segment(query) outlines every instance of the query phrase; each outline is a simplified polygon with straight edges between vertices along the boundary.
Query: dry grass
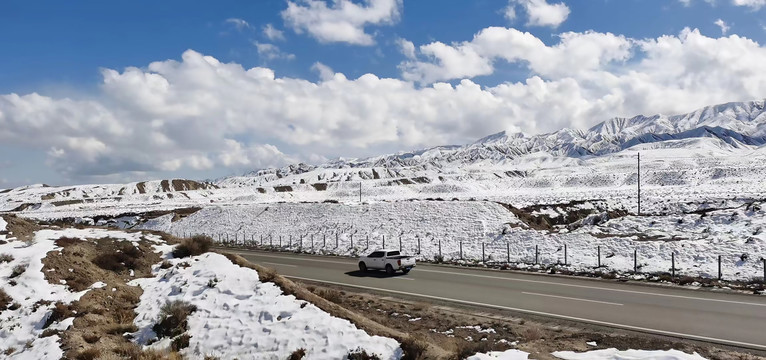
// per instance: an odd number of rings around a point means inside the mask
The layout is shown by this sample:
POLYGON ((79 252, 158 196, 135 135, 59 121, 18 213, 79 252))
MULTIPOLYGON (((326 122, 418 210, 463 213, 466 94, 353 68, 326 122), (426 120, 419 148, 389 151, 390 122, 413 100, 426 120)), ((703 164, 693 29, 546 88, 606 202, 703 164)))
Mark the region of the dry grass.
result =
POLYGON ((467 358, 477 353, 485 353, 493 350, 491 346, 488 342, 469 342, 465 340, 461 339, 455 339, 455 347, 452 354, 449 358, 451 360, 462 360, 467 358))
POLYGON ((533 326, 529 326, 531 327, 527 327, 523 332, 522 335, 526 341, 534 341, 539 340, 544 338, 544 330, 539 327, 533 326))
POLYGON ((0 312, 1 312, 9 307, 8 306, 13 302, 13 300, 1 287, 0 290, 0 312))
POLYGON ((43 329, 47 329, 49 326, 55 322, 60 321, 75 315, 68 305, 66 305, 58 301, 54 306, 43 327, 43 329))
POLYGON ((416 360, 423 359, 426 352, 428 348, 428 343, 423 339, 411 337, 401 341, 401 345, 400 346, 404 353, 404 354, 401 360, 416 360))
POLYGON ((343 299, 343 293, 340 291, 333 289, 322 289, 318 291, 317 290, 316 294, 321 297, 327 300, 337 304, 337 303, 341 303, 343 299))
POLYGON ((172 255, 176 258, 181 258, 200 255, 209 251, 213 244, 213 240, 211 237, 203 235, 196 235, 190 238, 183 239, 179 245, 174 250, 172 255))
POLYGON ((156 333, 158 338, 162 338, 166 337, 173 338, 183 334, 187 329, 187 317, 196 310, 195 306, 179 300, 168 302, 161 308, 159 317, 156 324, 153 326, 152 330, 156 333))
POLYGON ((288 360, 300 360, 304 358, 306 354, 306 350, 302 348, 300 348, 291 353, 291 354, 288 358, 288 360))
POLYGON ((365 350, 361 349, 357 349, 352 351, 347 354, 347 359, 350 360, 380 360, 380 358, 375 354, 368 354, 365 350))
POLYGON ((94 348, 89 348, 81 351, 76 355, 76 359, 79 360, 94 360, 99 358, 101 354, 101 350, 97 348, 93 347, 94 348))
POLYGON ((130 242, 116 242, 114 251, 97 255, 92 261, 96 265, 102 269, 116 272, 120 272, 129 269, 136 269, 139 265, 139 260, 143 255, 140 249, 136 247, 130 242))
POLYGON ((85 342, 91 344, 98 342, 101 337, 101 336, 95 333, 90 333, 88 334, 83 334, 82 337, 85 342))
POLYGON ((0 254, 0 263, 8 263, 14 260, 14 258, 12 255, 8 254, 0 254))
POLYGON ((75 238, 65 237, 61 237, 55 241, 55 244, 60 247, 66 247, 80 243, 82 240, 75 238))
POLYGON ((9 277, 10 279, 15 278, 19 276, 25 272, 27 268, 27 265, 19 264, 20 265, 16 265, 12 270, 12 272, 9 277))

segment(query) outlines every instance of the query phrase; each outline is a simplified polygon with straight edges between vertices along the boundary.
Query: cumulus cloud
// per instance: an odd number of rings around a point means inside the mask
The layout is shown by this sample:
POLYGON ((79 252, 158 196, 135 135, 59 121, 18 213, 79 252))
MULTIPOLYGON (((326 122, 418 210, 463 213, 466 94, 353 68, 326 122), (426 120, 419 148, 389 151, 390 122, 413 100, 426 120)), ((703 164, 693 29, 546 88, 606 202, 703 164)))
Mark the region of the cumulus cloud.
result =
POLYGON ((494 72, 493 63, 499 59, 512 63, 520 62, 525 64, 538 74, 548 76, 562 76, 582 73, 586 71, 599 69, 611 63, 625 61, 630 55, 631 41, 622 36, 606 33, 591 32, 579 33, 568 32, 559 35, 561 41, 553 46, 548 46, 529 32, 523 32, 512 28, 490 27, 482 30, 469 41, 448 45, 438 42, 421 45, 418 50, 424 59, 413 59, 403 62, 400 66, 403 72, 403 78, 425 84, 440 81, 490 74, 494 72))
POLYGON ((237 28, 237 30, 241 31, 245 29, 250 28, 250 24, 246 21, 242 19, 238 18, 230 18, 225 20, 225 24, 226 23, 230 24, 237 28))
POLYGON ((526 13, 528 17, 527 26, 557 27, 567 19, 570 13, 569 7, 564 2, 556 3, 550 3, 546 0, 509 0, 509 4, 504 10, 504 15, 507 19, 512 20, 516 18, 516 6, 521 7, 526 13))
POLYGON ((277 77, 272 69, 261 67, 247 69, 236 63, 225 63, 191 50, 184 52, 180 60, 167 60, 121 70, 104 69, 100 95, 86 99, 57 98, 33 93, 0 95, 0 143, 47 151, 50 166, 68 176, 102 177, 116 174, 197 169, 251 169, 338 156, 360 156, 446 144, 464 143, 500 130, 542 133, 566 127, 584 128, 614 116, 686 112, 709 104, 762 98, 766 91, 766 49, 755 41, 735 35, 713 39, 691 29, 653 39, 632 39, 612 34, 592 32, 560 34, 558 43, 547 45, 529 33, 503 28, 488 28, 478 32, 471 41, 449 45, 437 43, 418 46, 415 56, 421 60, 404 66, 415 79, 459 79, 455 84, 436 82, 418 86, 408 79, 382 78, 368 73, 353 80, 318 63, 314 67, 322 80, 314 82, 298 78, 277 77), (526 80, 484 87, 465 77, 492 72, 494 61, 511 61, 531 73, 526 80))
POLYGON ((737 6, 743 6, 748 7, 754 10, 758 10, 762 7, 766 5, 766 0, 732 0, 732 3, 737 6))
POLYGON ((723 35, 726 35, 728 31, 730 28, 731 27, 727 25, 725 21, 721 19, 717 19, 714 23, 716 25, 720 28, 723 35))
POLYGON ((396 40, 397 47, 398 46, 400 50, 400 51, 406 58, 410 59, 414 59, 416 56, 416 50, 413 42, 407 40, 402 38, 400 38, 396 40))
POLYGON ((270 40, 274 41, 278 41, 285 40, 284 33, 280 30, 276 28, 271 24, 269 23, 264 26, 262 30, 264 35, 265 36, 270 40))
POLYGON ((267 60, 283 59, 292 60, 296 57, 292 54, 283 52, 279 47, 273 44, 267 43, 261 43, 254 40, 253 45, 255 46, 258 53, 261 58, 267 60))
POLYGON ((354 3, 349 0, 333 0, 331 6, 324 0, 301 0, 296 2, 288 1, 288 7, 280 13, 286 25, 290 27, 297 33, 306 33, 323 43, 341 42, 356 45, 362 45, 369 46, 375 43, 373 35, 365 33, 365 27, 372 25, 392 24, 399 20, 403 0, 366 0, 361 4, 354 3))

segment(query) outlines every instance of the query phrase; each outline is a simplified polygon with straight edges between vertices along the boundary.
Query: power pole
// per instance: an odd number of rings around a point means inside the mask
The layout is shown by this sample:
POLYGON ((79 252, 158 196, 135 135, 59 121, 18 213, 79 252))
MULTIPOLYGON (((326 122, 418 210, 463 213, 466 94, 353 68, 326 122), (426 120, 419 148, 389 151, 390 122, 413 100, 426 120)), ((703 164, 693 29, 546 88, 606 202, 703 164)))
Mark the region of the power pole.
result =
POLYGON ((359 200, 361 204, 362 202, 362 182, 360 182, 359 185, 359 200))
POLYGON ((640 153, 638 153, 637 168, 637 194, 638 211, 637 213, 639 217, 641 214, 641 187, 640 166, 640 153))

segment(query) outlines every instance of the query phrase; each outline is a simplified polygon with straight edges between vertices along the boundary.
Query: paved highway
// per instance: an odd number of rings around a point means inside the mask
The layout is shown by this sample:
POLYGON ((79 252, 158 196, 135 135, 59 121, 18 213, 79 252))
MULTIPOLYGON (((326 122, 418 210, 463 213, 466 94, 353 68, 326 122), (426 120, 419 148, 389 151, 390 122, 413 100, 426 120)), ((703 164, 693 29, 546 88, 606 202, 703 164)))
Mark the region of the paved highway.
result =
POLYGON ((644 286, 631 284, 508 272, 499 272, 462 268, 453 268, 420 264, 408 274, 390 277, 381 272, 360 273, 357 269, 357 261, 353 259, 251 251, 231 250, 252 262, 275 269, 281 274, 291 278, 388 292, 393 295, 399 294, 527 313, 576 321, 749 348, 766 352, 766 296, 720 293, 673 288, 644 286))

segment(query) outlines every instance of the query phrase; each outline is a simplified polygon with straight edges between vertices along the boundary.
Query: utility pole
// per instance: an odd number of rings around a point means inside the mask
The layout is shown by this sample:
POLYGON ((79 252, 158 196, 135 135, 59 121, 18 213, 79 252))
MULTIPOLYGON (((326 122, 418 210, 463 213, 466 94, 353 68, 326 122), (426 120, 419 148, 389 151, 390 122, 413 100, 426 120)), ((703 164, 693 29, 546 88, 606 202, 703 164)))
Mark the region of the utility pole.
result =
POLYGON ((362 182, 360 182, 359 185, 359 200, 361 204, 362 202, 362 182))
POLYGON ((637 168, 637 196, 638 210, 637 215, 640 216, 641 214, 641 187, 640 166, 640 153, 638 153, 637 168))

